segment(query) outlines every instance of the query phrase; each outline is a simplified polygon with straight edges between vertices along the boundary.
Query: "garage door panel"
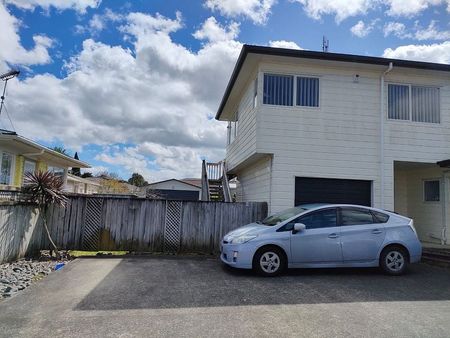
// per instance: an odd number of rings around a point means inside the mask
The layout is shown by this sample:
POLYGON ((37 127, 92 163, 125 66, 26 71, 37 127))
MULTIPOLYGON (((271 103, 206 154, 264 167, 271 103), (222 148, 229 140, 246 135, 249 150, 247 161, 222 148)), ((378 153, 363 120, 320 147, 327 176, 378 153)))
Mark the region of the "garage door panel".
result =
POLYGON ((295 184, 295 205, 310 203, 325 203, 348 204, 355 204, 371 206, 371 192, 372 182, 365 180, 332 179, 326 178, 318 178, 296 177, 295 184))

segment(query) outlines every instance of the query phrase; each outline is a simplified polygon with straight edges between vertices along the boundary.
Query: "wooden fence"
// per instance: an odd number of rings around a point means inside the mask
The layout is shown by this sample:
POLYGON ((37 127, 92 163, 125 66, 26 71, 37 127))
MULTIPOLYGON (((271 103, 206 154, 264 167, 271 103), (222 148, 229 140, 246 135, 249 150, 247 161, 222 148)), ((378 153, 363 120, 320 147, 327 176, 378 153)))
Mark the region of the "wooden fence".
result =
MULTIPOLYGON (((102 197, 70 196, 67 208, 51 207, 48 214, 49 226, 53 239, 60 249, 83 250, 120 250, 150 252, 189 252, 218 253, 220 240, 224 234, 240 226, 264 218, 267 214, 267 204, 258 202, 241 203, 193 202, 102 197)), ((34 206, 21 204, 0 205, 0 262, 15 259, 32 250, 49 248, 49 244, 43 231, 39 214, 34 206)))

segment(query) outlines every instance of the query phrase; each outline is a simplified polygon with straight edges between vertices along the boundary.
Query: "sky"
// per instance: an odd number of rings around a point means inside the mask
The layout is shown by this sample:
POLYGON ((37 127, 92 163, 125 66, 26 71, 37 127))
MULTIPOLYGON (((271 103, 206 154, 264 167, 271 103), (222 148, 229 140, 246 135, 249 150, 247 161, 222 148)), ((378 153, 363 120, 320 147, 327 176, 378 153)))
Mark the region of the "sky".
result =
POLYGON ((242 45, 250 44, 321 51, 324 34, 329 40, 329 51, 334 52, 446 63, 450 63, 450 0, 132 0, 0 0, 0 73, 12 68, 21 70, 19 78, 9 81, 6 100, 6 109, 0 117, 0 128, 13 129, 21 135, 48 146, 63 146, 72 154, 77 151, 80 159, 91 164, 93 174, 104 171, 113 172, 127 180, 133 172, 139 172, 150 182, 171 178, 200 177, 202 160, 219 161, 225 157, 226 123, 215 121, 214 117, 242 45))

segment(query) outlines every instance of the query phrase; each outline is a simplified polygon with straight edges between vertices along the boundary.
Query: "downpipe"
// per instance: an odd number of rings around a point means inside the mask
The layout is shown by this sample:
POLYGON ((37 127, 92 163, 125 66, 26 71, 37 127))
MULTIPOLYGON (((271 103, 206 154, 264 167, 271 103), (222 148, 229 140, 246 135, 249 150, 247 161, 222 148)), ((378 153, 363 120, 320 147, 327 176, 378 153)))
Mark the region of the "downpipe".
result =
POLYGON ((385 113, 385 91, 384 89, 385 77, 388 73, 392 71, 393 67, 393 63, 390 61, 388 69, 383 72, 380 79, 380 203, 381 210, 385 208, 385 201, 384 197, 385 179, 384 168, 385 162, 384 157, 384 135, 385 113))

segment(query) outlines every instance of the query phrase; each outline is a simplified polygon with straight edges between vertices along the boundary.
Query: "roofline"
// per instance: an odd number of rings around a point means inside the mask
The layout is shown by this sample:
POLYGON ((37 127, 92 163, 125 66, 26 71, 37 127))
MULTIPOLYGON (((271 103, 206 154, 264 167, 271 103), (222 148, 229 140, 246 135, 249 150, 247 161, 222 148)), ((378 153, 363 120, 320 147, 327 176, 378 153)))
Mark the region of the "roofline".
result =
POLYGON ((76 164, 76 166, 69 166, 73 168, 75 167, 90 168, 91 166, 87 163, 79 160, 75 160, 75 159, 71 157, 58 152, 47 147, 41 145, 31 140, 19 135, 15 133, 13 134, 0 134, 0 139, 8 139, 15 140, 42 150, 50 154, 76 164))
POLYGON ((223 110, 242 67, 248 54, 254 54, 278 56, 300 58, 347 62, 389 66, 388 65, 392 62, 394 66, 408 68, 442 71, 450 72, 450 65, 444 64, 416 61, 385 58, 381 57, 365 56, 349 54, 334 53, 302 50, 279 48, 251 45, 244 44, 240 53, 220 104, 215 118, 219 120, 223 110))
POLYGON ((175 181, 188 185, 201 189, 201 186, 199 186, 182 181, 183 180, 176 179, 172 178, 174 179, 169 179, 156 182, 150 183, 143 187, 148 187, 152 185, 153 185, 170 181, 175 181))

